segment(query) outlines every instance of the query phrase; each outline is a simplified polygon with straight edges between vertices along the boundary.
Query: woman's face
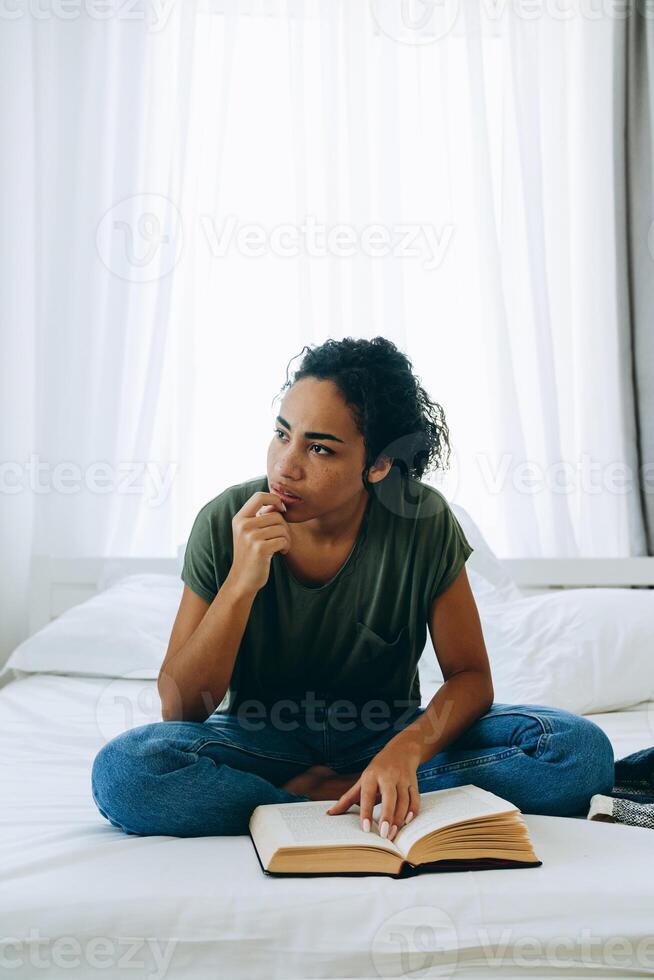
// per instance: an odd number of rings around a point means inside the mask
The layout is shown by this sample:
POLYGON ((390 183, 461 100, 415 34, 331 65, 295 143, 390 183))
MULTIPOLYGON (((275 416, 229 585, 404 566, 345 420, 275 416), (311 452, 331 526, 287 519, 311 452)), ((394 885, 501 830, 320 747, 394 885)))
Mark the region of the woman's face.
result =
MULTIPOLYGON (((274 492, 274 485, 280 485, 297 495, 300 499, 287 504, 286 518, 290 523, 303 522, 343 508, 349 510, 361 495, 366 493, 361 476, 365 460, 364 438, 356 427, 351 411, 333 382, 306 377, 296 382, 286 393, 279 410, 267 456, 267 475, 270 492, 274 492)), ((390 466, 380 472, 370 470, 369 481, 381 478, 390 466)))

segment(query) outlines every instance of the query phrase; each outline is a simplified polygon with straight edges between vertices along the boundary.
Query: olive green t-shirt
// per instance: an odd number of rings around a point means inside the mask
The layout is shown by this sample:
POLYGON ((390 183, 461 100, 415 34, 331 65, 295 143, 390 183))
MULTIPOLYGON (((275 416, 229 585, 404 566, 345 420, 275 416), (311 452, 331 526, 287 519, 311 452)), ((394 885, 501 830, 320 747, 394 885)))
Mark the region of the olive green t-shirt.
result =
MULTIPOLYGON (((291 573, 281 552, 272 556, 268 581, 256 594, 236 659, 229 689, 216 713, 235 714, 242 703, 249 700, 268 706, 287 698, 299 704, 307 691, 330 701, 343 698, 357 705, 379 700, 398 712, 421 703, 418 663, 425 644, 432 601, 455 580, 473 550, 442 492, 393 468, 382 482, 372 485, 357 539, 347 560, 332 579, 318 588, 301 584, 291 573)), ((229 574, 233 558, 232 518, 256 491, 270 492, 266 475, 229 487, 201 508, 190 531, 181 576, 183 583, 210 604, 229 574)))

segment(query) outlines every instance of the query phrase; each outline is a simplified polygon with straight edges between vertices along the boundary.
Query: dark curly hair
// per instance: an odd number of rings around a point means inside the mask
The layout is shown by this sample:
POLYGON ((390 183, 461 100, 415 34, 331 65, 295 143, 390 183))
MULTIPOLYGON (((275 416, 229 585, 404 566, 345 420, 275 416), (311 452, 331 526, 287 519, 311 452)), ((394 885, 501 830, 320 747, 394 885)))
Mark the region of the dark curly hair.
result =
POLYGON ((450 452, 449 432, 441 405, 432 401, 413 373, 411 360, 387 338, 379 336, 370 340, 347 337, 340 340, 329 339, 319 346, 304 346, 298 356, 305 354, 291 381, 286 368, 286 381, 275 398, 302 378, 309 377, 333 382, 352 411, 357 426, 364 439, 365 463, 362 478, 366 491, 371 492, 366 473, 380 456, 391 458, 403 477, 408 476, 420 479, 426 471, 448 468, 450 452))

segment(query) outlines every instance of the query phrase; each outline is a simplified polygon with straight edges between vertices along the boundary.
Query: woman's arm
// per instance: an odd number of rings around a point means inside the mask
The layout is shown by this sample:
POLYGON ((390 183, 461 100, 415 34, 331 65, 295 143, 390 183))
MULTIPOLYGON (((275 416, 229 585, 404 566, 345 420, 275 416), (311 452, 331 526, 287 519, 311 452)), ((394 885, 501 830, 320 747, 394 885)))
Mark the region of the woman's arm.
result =
POLYGON ((221 703, 229 686, 239 648, 247 623, 256 592, 242 587, 228 577, 210 605, 185 586, 181 604, 176 619, 166 655, 160 669, 157 684, 162 706, 163 721, 190 720, 204 722, 221 703))
POLYGON ((430 633, 444 681, 419 718, 396 735, 392 741, 398 743, 416 759, 418 765, 435 755, 453 741, 493 705, 494 693, 490 665, 476 603, 470 587, 465 567, 449 588, 433 601, 429 625, 430 633))
POLYGON ((419 718, 394 736, 374 758, 357 781, 327 812, 332 814, 345 813, 354 802, 359 804, 362 829, 370 829, 373 809, 380 795, 382 803, 379 826, 402 828, 409 813, 416 815, 419 810, 419 795, 416 771, 419 765, 437 754, 487 711, 493 703, 494 693, 489 662, 477 608, 464 567, 453 583, 432 604, 429 627, 437 657, 444 677, 444 682, 419 718))

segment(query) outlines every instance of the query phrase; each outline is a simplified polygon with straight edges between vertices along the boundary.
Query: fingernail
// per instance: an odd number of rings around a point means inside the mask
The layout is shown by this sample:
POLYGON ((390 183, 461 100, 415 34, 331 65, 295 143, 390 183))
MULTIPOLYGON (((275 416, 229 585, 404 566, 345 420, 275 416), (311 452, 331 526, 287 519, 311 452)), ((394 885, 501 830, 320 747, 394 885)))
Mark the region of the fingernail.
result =
POLYGON ((393 840, 394 837, 397 832, 398 829, 396 825, 392 825, 391 831, 389 835, 389 840, 393 840))
POLYGON ((363 822, 363 830, 366 832, 370 832, 371 824, 370 825, 370 820, 369 818, 365 818, 363 822))
POLYGON ((413 812, 409 811, 406 817, 405 823, 410 823, 414 816, 413 812))
POLYGON ((388 835, 389 825, 388 821, 384 820, 381 825, 380 830, 380 836, 385 839, 388 835))

